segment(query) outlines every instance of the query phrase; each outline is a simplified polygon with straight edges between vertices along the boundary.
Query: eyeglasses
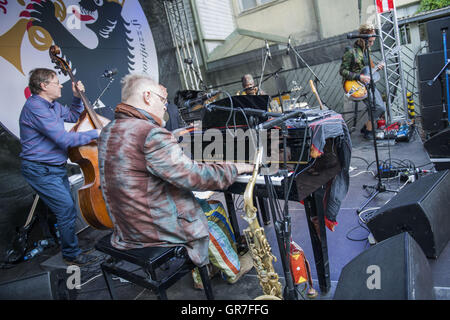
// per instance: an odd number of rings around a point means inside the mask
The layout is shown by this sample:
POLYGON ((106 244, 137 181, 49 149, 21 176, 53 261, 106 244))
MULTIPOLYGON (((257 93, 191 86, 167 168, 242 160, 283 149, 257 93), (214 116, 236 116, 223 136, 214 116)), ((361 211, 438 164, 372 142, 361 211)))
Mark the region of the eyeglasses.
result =
POLYGON ((164 97, 157 93, 153 91, 148 89, 147 91, 151 92, 158 96, 163 104, 166 104, 168 101, 166 97, 164 97))
POLYGON ((59 81, 55 82, 51 81, 46 81, 47 84, 54 84, 58 86, 60 85, 60 82, 59 81))

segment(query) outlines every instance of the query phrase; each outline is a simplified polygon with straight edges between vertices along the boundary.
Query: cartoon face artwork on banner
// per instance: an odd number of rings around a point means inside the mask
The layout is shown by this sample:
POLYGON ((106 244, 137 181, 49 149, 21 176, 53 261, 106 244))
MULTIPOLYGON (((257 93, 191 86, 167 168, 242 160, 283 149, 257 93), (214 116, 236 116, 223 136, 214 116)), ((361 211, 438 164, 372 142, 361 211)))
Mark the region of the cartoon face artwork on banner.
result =
MULTIPOLYGON (((61 55, 69 64, 76 79, 81 80, 86 87, 86 95, 93 104, 98 99, 94 107, 97 111, 113 110, 120 101, 120 78, 131 72, 146 73, 158 81, 158 66, 155 46, 150 28, 142 8, 137 0, 0 0, 0 68, 1 72, 0 83, 0 122, 10 132, 18 137, 19 133, 18 119, 22 108, 31 91, 27 88, 29 73, 34 68, 41 67, 56 70, 49 57, 48 49, 53 43, 61 48, 61 55), (104 77, 106 71, 118 72, 112 77, 104 77)), ((63 84, 62 97, 59 102, 70 105, 72 97, 70 78, 58 73, 59 80, 63 84)), ((111 118, 112 112, 100 113, 111 118)))

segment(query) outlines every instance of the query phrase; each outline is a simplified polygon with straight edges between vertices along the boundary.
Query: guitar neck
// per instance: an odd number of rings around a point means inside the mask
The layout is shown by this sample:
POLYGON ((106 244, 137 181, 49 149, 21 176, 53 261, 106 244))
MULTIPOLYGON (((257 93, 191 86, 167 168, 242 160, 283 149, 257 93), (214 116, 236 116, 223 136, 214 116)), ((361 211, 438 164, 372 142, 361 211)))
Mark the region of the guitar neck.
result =
POLYGON ((323 110, 323 105, 321 101, 320 97, 312 80, 310 80, 310 86, 317 99, 319 103, 320 109, 323 110))

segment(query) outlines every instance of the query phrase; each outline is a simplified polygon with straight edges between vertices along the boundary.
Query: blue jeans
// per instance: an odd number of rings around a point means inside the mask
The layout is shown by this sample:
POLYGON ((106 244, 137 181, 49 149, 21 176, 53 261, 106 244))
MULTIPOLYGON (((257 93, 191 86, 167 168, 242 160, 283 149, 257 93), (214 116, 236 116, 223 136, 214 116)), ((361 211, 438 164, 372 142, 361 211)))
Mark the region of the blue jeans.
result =
MULTIPOLYGON (((381 116, 386 110, 385 104, 383 100, 380 92, 375 87, 375 104, 372 108, 372 112, 374 120, 375 122, 378 118, 382 117, 381 116)), ((372 91, 370 91, 368 98, 367 98, 362 101, 366 104, 367 108, 369 108, 369 96, 371 100, 372 98, 372 91)), ((369 121, 370 119, 370 114, 369 116, 369 121)))
POLYGON ((75 225, 77 214, 77 210, 72 195, 65 165, 59 166, 52 166, 26 160, 22 160, 22 164, 21 168, 23 176, 33 189, 37 192, 39 196, 55 215, 61 239, 61 249, 63 258, 74 258, 79 255, 81 251, 78 245, 78 239, 75 230, 75 225))

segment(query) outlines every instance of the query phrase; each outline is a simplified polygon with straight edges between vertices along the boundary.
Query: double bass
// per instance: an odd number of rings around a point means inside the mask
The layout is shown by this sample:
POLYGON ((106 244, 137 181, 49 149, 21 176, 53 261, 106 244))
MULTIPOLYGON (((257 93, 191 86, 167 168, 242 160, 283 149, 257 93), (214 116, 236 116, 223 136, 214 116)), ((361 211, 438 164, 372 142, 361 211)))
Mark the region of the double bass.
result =
MULTIPOLYGON (((82 215, 86 222, 95 229, 112 229, 113 225, 106 208, 106 204, 102 194, 98 164, 98 146, 96 141, 91 141, 89 144, 68 149, 69 160, 79 165, 84 177, 84 185, 78 191, 79 208, 82 215)), ((84 105, 85 109, 80 116, 78 121, 71 130, 73 132, 81 132, 96 129, 102 129, 110 120, 99 115, 94 111, 92 105, 86 97, 84 93, 76 88, 84 105)), ((49 55, 56 68, 61 70, 64 75, 68 75, 73 83, 77 82, 68 63, 62 58, 58 56, 61 52, 58 46, 52 45, 49 49, 49 55)))

